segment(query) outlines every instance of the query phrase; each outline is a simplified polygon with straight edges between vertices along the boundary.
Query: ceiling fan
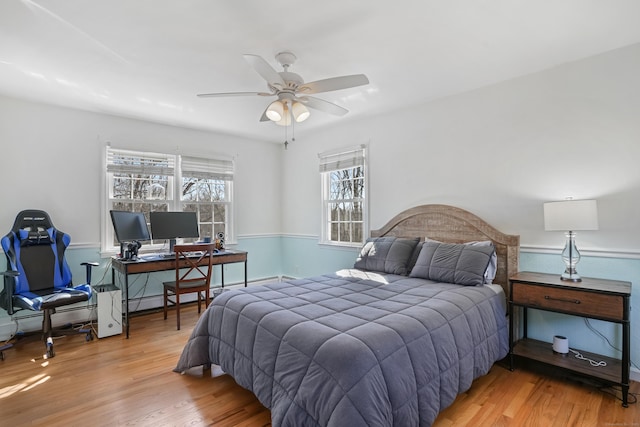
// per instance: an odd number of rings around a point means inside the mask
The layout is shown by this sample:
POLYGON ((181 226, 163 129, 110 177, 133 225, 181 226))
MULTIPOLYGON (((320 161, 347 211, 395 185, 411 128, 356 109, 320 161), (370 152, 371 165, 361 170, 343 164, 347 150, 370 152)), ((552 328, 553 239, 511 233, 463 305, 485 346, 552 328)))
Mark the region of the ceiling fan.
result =
POLYGON ((197 97, 255 96, 277 96, 278 99, 270 103, 262 114, 260 121, 273 121, 281 125, 288 126, 293 118, 296 122, 301 122, 307 119, 310 113, 307 107, 340 116, 345 115, 348 110, 336 104, 308 95, 350 88, 368 84, 370 80, 363 74, 351 75, 336 77, 305 83, 301 76, 288 70, 290 66, 294 64, 297 58, 293 53, 287 51, 276 54, 275 58, 285 71, 278 72, 265 60, 258 55, 246 54, 242 56, 266 81, 270 92, 242 92, 210 93, 198 94, 197 97))

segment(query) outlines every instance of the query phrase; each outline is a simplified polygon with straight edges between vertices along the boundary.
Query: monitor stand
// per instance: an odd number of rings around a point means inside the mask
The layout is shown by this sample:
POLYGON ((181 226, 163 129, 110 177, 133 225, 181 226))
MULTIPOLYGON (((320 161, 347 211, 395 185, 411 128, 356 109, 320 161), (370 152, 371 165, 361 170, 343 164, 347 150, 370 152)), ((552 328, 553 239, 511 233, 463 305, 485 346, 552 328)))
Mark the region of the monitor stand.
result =
POLYGON ((163 259, 164 258, 170 259, 175 258, 175 254, 174 249, 176 243, 176 239, 170 239, 169 242, 169 252, 165 252, 160 255, 163 259))

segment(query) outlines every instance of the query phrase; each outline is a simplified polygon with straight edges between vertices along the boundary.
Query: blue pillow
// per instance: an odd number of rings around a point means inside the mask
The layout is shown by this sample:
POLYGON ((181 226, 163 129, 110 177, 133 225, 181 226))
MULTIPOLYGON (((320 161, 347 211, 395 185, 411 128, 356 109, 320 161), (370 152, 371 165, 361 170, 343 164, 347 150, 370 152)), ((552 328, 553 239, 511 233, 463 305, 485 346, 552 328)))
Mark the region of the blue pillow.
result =
POLYGON ((407 275, 412 254, 420 238, 408 239, 392 237, 377 237, 367 239, 359 254, 354 266, 357 269, 401 275, 407 275))
POLYGON ((485 245, 454 244, 431 241, 425 241, 423 245, 415 265, 411 271, 410 276, 441 282, 472 286, 482 285, 485 281, 485 272, 491 261, 492 255, 495 251, 493 244, 485 245))

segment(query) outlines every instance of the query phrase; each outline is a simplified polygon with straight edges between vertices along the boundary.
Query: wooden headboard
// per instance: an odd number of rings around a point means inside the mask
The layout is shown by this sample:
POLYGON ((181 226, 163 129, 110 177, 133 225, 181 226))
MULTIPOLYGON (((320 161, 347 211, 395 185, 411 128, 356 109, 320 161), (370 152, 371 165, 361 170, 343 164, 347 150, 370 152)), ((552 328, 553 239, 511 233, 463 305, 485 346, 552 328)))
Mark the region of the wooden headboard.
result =
POLYGON ((499 231, 477 216, 465 210, 451 206, 435 204, 414 207, 400 213, 391 219, 388 223, 378 230, 371 230, 371 237, 392 236, 409 238, 414 237, 427 238, 448 243, 462 243, 466 242, 490 240, 494 243, 498 260, 496 276, 493 283, 501 285, 508 297, 508 279, 518 272, 520 236, 505 234, 499 231))

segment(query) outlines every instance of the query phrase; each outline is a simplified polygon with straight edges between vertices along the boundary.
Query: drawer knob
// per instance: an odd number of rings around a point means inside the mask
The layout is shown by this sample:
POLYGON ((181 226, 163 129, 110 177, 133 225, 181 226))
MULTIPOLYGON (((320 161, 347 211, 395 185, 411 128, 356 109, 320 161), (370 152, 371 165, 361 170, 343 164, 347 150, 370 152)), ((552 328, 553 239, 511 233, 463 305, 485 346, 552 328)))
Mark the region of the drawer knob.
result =
POLYGON ((550 296, 548 295, 546 295, 544 296, 545 300, 551 300, 565 302, 579 304, 581 303, 581 301, 576 299, 559 298, 550 296))

